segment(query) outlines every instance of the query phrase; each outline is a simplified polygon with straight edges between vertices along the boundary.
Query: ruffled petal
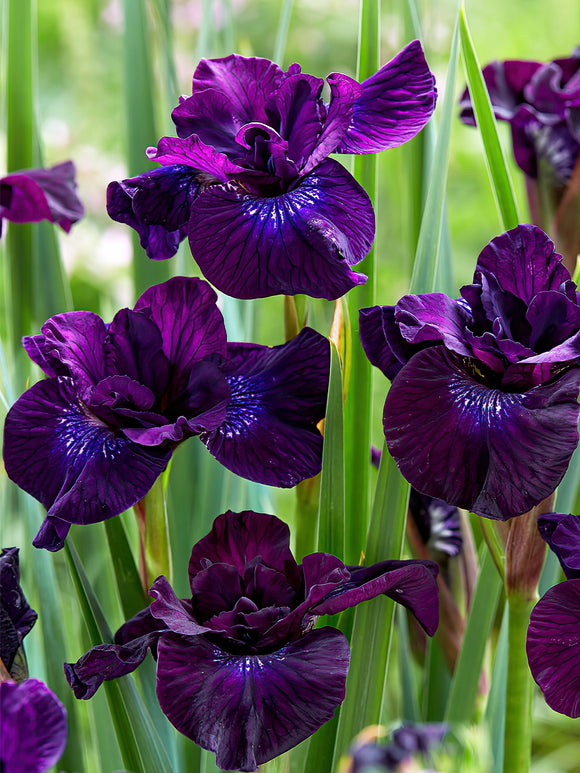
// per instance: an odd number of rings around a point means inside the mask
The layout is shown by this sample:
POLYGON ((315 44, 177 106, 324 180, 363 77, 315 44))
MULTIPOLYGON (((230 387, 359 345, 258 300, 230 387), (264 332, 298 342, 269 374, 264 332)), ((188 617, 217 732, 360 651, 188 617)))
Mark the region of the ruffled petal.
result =
POLYGON ((337 630, 322 627, 270 654, 235 656, 221 650, 202 637, 187 639, 171 634, 160 640, 157 676, 157 695, 162 709, 174 726, 182 733, 204 748, 215 752, 218 767, 228 770, 254 771, 261 764, 283 753, 311 735, 315 730, 331 718, 337 706, 342 702, 349 662, 349 648, 345 637, 337 630))
POLYGON ((92 523, 104 520, 124 511, 144 496, 167 465, 172 452, 166 448, 143 448, 118 435, 97 419, 86 414, 77 402, 75 390, 70 380, 59 378, 39 382, 22 395, 9 412, 5 425, 4 456, 8 476, 46 507, 48 515, 72 523, 92 523))
POLYGON ((393 380, 402 367, 415 352, 417 348, 407 343, 402 337, 394 318, 395 306, 376 306, 365 309, 361 309, 359 313, 359 332, 364 351, 371 364, 380 369, 389 380, 393 380))
POLYGON ((251 344, 228 345, 229 358, 223 366, 224 374, 232 392, 225 421, 215 432, 202 434, 201 439, 219 462, 240 476, 262 483, 290 488, 303 479, 317 474, 321 468, 322 438, 316 426, 325 413, 329 363, 329 345, 327 339, 310 328, 305 328, 296 338, 286 344, 272 348, 251 344))
POLYGON ((416 40, 409 44, 387 64, 361 84, 362 92, 355 101, 352 121, 337 151, 343 153, 373 153, 399 146, 413 138, 428 122, 434 110, 436 98, 435 80, 427 65, 420 42, 416 40))
POLYGON ((149 148, 147 152, 148 158, 164 165, 174 165, 187 166, 199 173, 203 173, 211 179, 201 181, 206 182, 227 181, 229 175, 243 171, 242 167, 234 163, 224 154, 217 151, 212 147, 203 143, 196 135, 187 138, 165 137, 160 139, 157 148, 153 147, 149 148))
POLYGON ((191 602, 178 599, 168 581, 163 575, 155 580, 149 591, 149 595, 155 599, 149 608, 152 616, 165 625, 158 624, 158 627, 166 627, 173 632, 189 636, 194 636, 214 630, 201 625, 195 620, 191 602))
POLYGON ((287 141, 287 156, 301 169, 312 152, 322 131, 320 95, 324 84, 322 79, 303 73, 297 73, 285 76, 276 94, 272 98, 271 103, 275 104, 279 122, 277 129, 281 137, 287 141))
POLYGON ((396 304, 394 317, 403 338, 411 344, 441 342, 450 350, 467 357, 472 353, 466 344, 465 335, 466 327, 470 320, 468 313, 461 304, 441 293, 432 293, 421 295, 406 295, 396 304))
POLYGON ((383 424, 389 449, 404 476, 419 491, 486 516, 503 520, 526 511, 550 494, 561 481, 578 440, 577 426, 579 407, 577 402, 580 374, 576 370, 565 373, 557 381, 534 388, 525 393, 506 393, 482 384, 468 363, 438 345, 416 354, 397 376, 388 394, 384 409, 383 424))
POLYGON ((0 766, 5 773, 44 773, 57 763, 64 751, 67 740, 67 714, 65 708, 55 694, 42 681, 35 679, 27 679, 19 683, 8 681, 0 683, 0 715, 2 719, 2 731, 0 735, 0 766))
POLYGON ((337 161, 326 159, 292 189, 278 196, 262 197, 249 193, 240 185, 235 187, 213 186, 206 189, 194 203, 189 228, 190 247, 194 258, 209 281, 222 291, 237 298, 255 298, 273 295, 302 293, 331 300, 341 296, 354 286, 365 281, 365 277, 352 271, 350 266, 360 261, 369 251, 374 235, 374 214, 369 197, 349 173, 337 161))
POLYGON ((67 373, 83 384, 94 384, 107 375, 107 370, 103 345, 107 336, 107 326, 97 314, 86 311, 74 311, 58 314, 50 318, 42 327, 43 343, 40 344, 40 350, 51 365, 57 360, 67 373))
POLYGON ((310 610, 316 615, 336 614, 367 600, 383 594, 400 603, 411 611, 428 634, 432 636, 438 627, 439 619, 438 593, 436 579, 438 572, 438 566, 435 562, 415 560, 401 561, 393 560, 378 563, 367 567, 359 566, 349 566, 350 578, 336 586, 324 599, 310 610))
POLYGON ((550 548, 557 556, 567 579, 580 579, 580 516, 551 513, 541 516, 538 520, 538 528, 541 536, 546 541, 550 548))
POLYGON ((541 688, 547 703, 552 709, 573 718, 580 717, 580 579, 570 579, 549 589, 532 611, 527 637, 527 656, 532 676, 541 688))

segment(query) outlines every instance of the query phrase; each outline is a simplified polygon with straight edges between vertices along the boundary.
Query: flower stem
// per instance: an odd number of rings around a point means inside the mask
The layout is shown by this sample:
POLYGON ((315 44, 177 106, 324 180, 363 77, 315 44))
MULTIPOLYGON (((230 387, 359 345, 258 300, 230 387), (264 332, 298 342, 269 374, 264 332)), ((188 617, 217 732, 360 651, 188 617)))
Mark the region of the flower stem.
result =
POLYGON ((166 493, 168 470, 159 477, 149 492, 134 507, 139 529, 139 567, 141 580, 145 594, 153 581, 161 574, 165 575, 170 583, 172 579, 172 564, 166 493))
POLYGON ((526 655, 526 637, 530 614, 535 603, 517 594, 508 597, 508 666, 506 696, 505 740, 503 773, 528 773, 530 764, 531 752, 532 728, 531 714, 532 682, 526 655))

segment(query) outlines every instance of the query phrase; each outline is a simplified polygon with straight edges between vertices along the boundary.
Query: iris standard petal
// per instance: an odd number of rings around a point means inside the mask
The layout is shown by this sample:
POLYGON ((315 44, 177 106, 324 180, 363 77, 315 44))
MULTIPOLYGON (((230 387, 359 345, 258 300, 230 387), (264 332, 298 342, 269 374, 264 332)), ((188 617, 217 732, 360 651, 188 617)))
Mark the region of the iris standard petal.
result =
POLYGON ((40 501, 48 511, 48 515, 73 523, 92 523, 107 519, 124 511, 144 496, 167 465, 171 454, 168 448, 143 448, 116 434, 99 420, 87 414, 77 401, 75 387, 69 379, 60 378, 40 381, 24 393, 10 410, 5 423, 4 456, 7 474, 22 488, 40 501))
POLYGON ((0 683, 0 715, 2 719, 2 730, 0 734, 0 767, 4 773, 44 773, 57 763, 64 751, 67 739, 67 716, 65 708, 55 694, 42 681, 35 679, 27 679, 19 683, 8 681, 0 683))
POLYGON ((579 407, 577 402, 580 374, 576 369, 566 372, 556 382, 536 387, 524 393, 505 393, 482 383, 476 369, 466 361, 436 345, 416 354, 394 380, 385 403, 383 425, 389 449, 404 476, 419 491, 486 516, 503 520, 526 511, 550 494, 561 481, 578 440, 577 426, 579 407))
POLYGON ((107 336, 107 326, 97 314, 86 311, 73 311, 58 314, 50 318, 41 328, 44 339, 43 349, 46 357, 52 362, 57 359, 67 371, 67 375, 72 375, 80 384, 94 384, 107 375, 103 343, 107 336))
POLYGON ((580 516, 569 514, 550 513, 542 516, 538 519, 538 528, 541 536, 546 541, 550 548, 557 556, 567 579, 580 579, 580 516))
POLYGON ((420 42, 416 40, 409 44, 388 63, 361 84, 362 90, 355 102, 351 123, 337 151, 343 153, 374 153, 398 146, 413 138, 428 122, 434 110, 436 98, 435 80, 427 65, 420 42))
POLYGON ((322 437, 316 426, 325 413, 329 360, 329 345, 327 340, 313 329, 305 328, 296 338, 286 344, 272 348, 251 344, 228 345, 229 358, 222 368, 232 393, 224 423, 215 432, 202 434, 201 439, 219 462, 240 476, 262 483, 284 487, 290 487, 307 477, 311 477, 319 472, 321 467, 322 437))
POLYGON ((337 630, 322 627, 270 654, 236 656, 223 651, 202 637, 190 639, 170 634, 160 639, 157 675, 157 694, 162 709, 174 726, 182 733, 204 748, 216 752, 216 765, 225 770, 254 771, 261 764, 283 753, 305 739, 332 717, 336 707, 342 702, 349 662, 349 648, 345 637, 337 630))
POLYGON ((547 703, 552 709, 573 718, 580 717, 580 579, 571 579, 550 588, 539 601, 532 611, 527 636, 527 656, 532 676, 541 688, 547 703))
POLYGON ((471 353, 465 339, 465 329, 470 320, 470 315, 462 305, 456 301, 441 293, 432 293, 420 295, 406 295, 395 306, 394 318, 404 339, 411 344, 442 342, 447 349, 468 357, 471 353))
POLYGON ((254 298, 280 294, 302 293, 334 300, 365 280, 364 275, 353 272, 350 266, 360 261, 369 251, 374 235, 374 214, 370 200, 364 190, 337 161, 326 159, 292 189, 277 196, 265 197, 247 193, 241 184, 230 189, 222 186, 210 186, 194 201, 189 226, 189 239, 193 256, 208 280, 223 292, 238 298, 254 298))
POLYGON ((163 623, 168 629, 177 633, 189 636, 195 636, 213 630, 199 624, 194 617, 191 601, 178 599, 168 581, 163 575, 155 580, 149 591, 149 595, 155 599, 149 608, 152 616, 163 623))
POLYGON ((369 567, 357 566, 347 566, 351 578, 336 586, 321 602, 310 609, 316 615, 336 614, 362 602, 383 594, 400 603, 411 611, 428 634, 433 636, 438 626, 439 618, 438 595, 436 579, 438 572, 437 564, 431 561, 415 560, 401 561, 394 560, 380 562, 369 567))
POLYGON ((403 339, 394 319, 395 306, 375 306, 365 309, 361 309, 359 313, 359 332, 364 351, 371 364, 379 368, 389 380, 393 380, 396 375, 417 349, 403 339))
POLYGON ((148 157, 164 165, 173 165, 188 166, 198 173, 204 173, 203 182, 226 182, 229 175, 241 172, 243 168, 233 162, 224 154, 217 151, 212 147, 204 143, 196 136, 180 138, 166 136, 160 139, 157 147, 149 147, 147 153, 148 157))

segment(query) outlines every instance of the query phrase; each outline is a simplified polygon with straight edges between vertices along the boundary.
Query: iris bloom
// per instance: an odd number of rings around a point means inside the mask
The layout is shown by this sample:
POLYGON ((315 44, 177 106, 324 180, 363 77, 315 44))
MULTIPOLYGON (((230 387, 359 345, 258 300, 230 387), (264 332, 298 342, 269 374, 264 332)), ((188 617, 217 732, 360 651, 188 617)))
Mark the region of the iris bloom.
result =
POLYGON ((141 500, 167 465, 176 445, 197 434, 219 462, 240 476, 266 484, 287 487, 320 472, 322 438, 316 426, 325 413, 330 348, 326 338, 307 327, 291 342, 275 347, 227 342, 223 319, 216 305, 216 295, 206 282, 192 278, 175 278, 146 290, 133 309, 121 309, 108 326, 94 313, 78 311, 55 315, 44 324, 41 335, 24 338, 26 351, 48 376, 25 392, 10 410, 5 423, 4 459, 8 476, 47 507, 47 517, 33 544, 55 551, 61 548, 72 523, 85 524, 102 521, 120 513, 141 500))
MULTIPOLYGON (((580 151, 580 48, 574 51, 571 57, 556 60, 547 64, 531 61, 510 60, 503 62, 495 61, 484 68, 483 73, 496 118, 507 121, 511 128, 514 154, 517 164, 529 178, 537 179, 542 163, 551 170, 555 183, 565 186, 570 178, 580 151)), ((461 101, 461 118, 466 124, 475 125, 475 120, 469 95, 466 90, 461 101)))
POLYGON ((2 231, 2 219, 18 223, 27 222, 38 222, 45 219, 58 224, 68 233, 72 225, 84 215, 84 207, 76 192, 75 167, 71 160, 47 169, 28 169, 14 172, 0 179, 0 235, 2 231))
POLYGON ((540 533, 558 557, 567 580, 550 588, 539 601, 532 612, 527 637, 527 652, 530 669, 535 680, 541 688, 547 703, 554 710, 574 718, 580 717, 580 516, 551 513, 537 519, 540 533))
POLYGON ((369 252, 374 236, 374 212, 367 194, 341 164, 327 156, 332 153, 372 153, 398 146, 414 137, 431 118, 437 93, 419 41, 413 42, 362 84, 341 73, 329 74, 330 102, 326 105, 321 98, 324 80, 304 73, 296 63, 286 72, 267 59, 231 55, 222 59, 202 60, 194 73, 192 96, 182 98, 172 114, 178 137, 163 137, 156 148, 149 148, 148 156, 162 165, 159 169, 109 185, 107 209, 112 218, 135 228, 150 258, 169 259, 187 234, 193 256, 208 280, 225 293, 238 298, 257 298, 283 293, 335 299, 367 278, 350 269, 369 252))
POLYGON ((383 425, 388 447, 405 478, 421 492, 488 517, 504 520, 527 511, 551 493, 562 479, 578 439, 578 392, 580 384, 580 313, 575 286, 547 234, 536 227, 523 225, 494 238, 478 257, 473 284, 463 287, 458 301, 439 293, 404 296, 395 307, 376 307, 361 310, 360 331, 367 357, 393 381, 385 402, 383 425))
POLYGON ((416 757, 428 755, 432 748, 440 745, 449 729, 447 725, 440 723, 433 723, 415 724, 405 723, 392 732, 390 740, 387 744, 367 743, 355 744, 351 752, 352 759, 347 773, 364 773, 394 771, 402 771, 404 763, 416 757))
POLYGON ((343 699, 350 655, 347 639, 332 627, 314 628, 317 616, 337 613, 383 593, 410 609, 431 636, 438 625, 436 565, 428 561, 386 561, 366 567, 345 565, 331 554, 317 553, 306 556, 298 566, 289 548, 289 528, 274 516, 248 511, 236 514, 230 511, 216 518, 211 532, 194 546, 188 568, 192 598, 178 600, 165 577, 158 577, 149 591, 155 601, 117 631, 114 644, 98 645, 73 665, 64 666, 77 698, 90 698, 105 679, 112 679, 135 670, 150 648, 157 659, 157 694, 162 710, 178 730, 199 745, 216 753, 219 768, 249 771, 300 743, 331 717, 343 699))
POLYGON ((66 711, 56 696, 40 680, 27 678, 26 663, 22 653, 23 639, 37 621, 37 614, 29 605, 20 586, 18 549, 14 547, 0 551, 0 666, 3 672, 0 676, 0 769, 5 773, 44 773, 60 759, 66 745, 67 731, 66 711))

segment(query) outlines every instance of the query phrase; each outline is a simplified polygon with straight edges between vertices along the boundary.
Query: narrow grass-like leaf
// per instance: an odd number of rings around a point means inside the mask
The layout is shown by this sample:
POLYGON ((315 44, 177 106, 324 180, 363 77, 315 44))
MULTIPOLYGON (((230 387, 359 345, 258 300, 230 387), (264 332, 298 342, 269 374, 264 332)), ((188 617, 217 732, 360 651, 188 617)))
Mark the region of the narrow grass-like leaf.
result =
POLYGON ((504 230, 514 228, 519 222, 514 192, 507 164, 500 143, 496 123, 488 93, 478 61, 467 22, 464 6, 462 5, 460 15, 461 50, 466 76, 474 110, 476 121, 480 131, 484 148, 484 157, 501 223, 504 230))
MULTIPOLYGON (((422 718, 419 706, 416 680, 414 675, 412 659, 410 656, 411 651, 408 628, 408 618, 407 611, 404 607, 398 606, 396 613, 397 628, 398 636, 399 664, 401 679, 403 720, 411 722, 420 722, 422 718)), ((383 698, 383 706, 385 701, 383 698)))
MULTIPOLYGON (((154 725, 130 676, 126 676, 116 680, 104 683, 110 709, 124 763, 132 773, 171 773, 171 766, 154 725)), ((112 633, 104 616, 72 542, 70 536, 65 545, 65 549, 71 574, 86 625, 93 645, 112 640, 112 633)))
POLYGON ((455 24, 452 40, 446 82, 446 92, 440 112, 441 117, 431 169, 431 176, 421 226, 411 281, 411 293, 427 293, 434 291, 438 275, 438 263, 441 234, 446 232, 443 226, 443 218, 448 168, 450 139, 455 107, 455 87, 459 53, 459 14, 455 24))
POLYGON ((502 587, 502 582, 489 551, 485 545, 480 566, 480 570, 464 635, 463 642, 453 678, 451 691, 444 718, 450 722, 470 722, 473 715, 486 644, 491 628, 502 587))
POLYGON ((506 701, 507 664, 508 642, 508 618, 506 606, 503 617, 499 636, 495 652, 490 689, 485 715, 489 729, 490 739, 490 747, 493 751, 493 770, 489 773, 501 773, 503 765, 504 737, 506 701))
POLYGON ((288 33, 294 0, 283 0, 276 37, 273 55, 273 61, 282 66, 284 58, 288 33))
POLYGON ((451 683, 451 679, 442 650, 437 640, 434 638, 428 641, 425 662, 425 682, 423 698, 423 716, 425 721, 430 722, 443 720, 451 683))
POLYGON ((345 553, 345 543, 344 522, 345 514, 344 481, 343 409, 342 375, 339 355, 334 343, 330 340, 331 354, 330 374, 324 431, 324 440, 318 518, 318 551, 327 552, 342 558, 345 553))
POLYGON ((121 517, 116 517, 103 522, 110 552, 111 561, 115 575, 119 599, 124 616, 128 619, 147 606, 150 601, 145 595, 140 581, 139 574, 121 517))

